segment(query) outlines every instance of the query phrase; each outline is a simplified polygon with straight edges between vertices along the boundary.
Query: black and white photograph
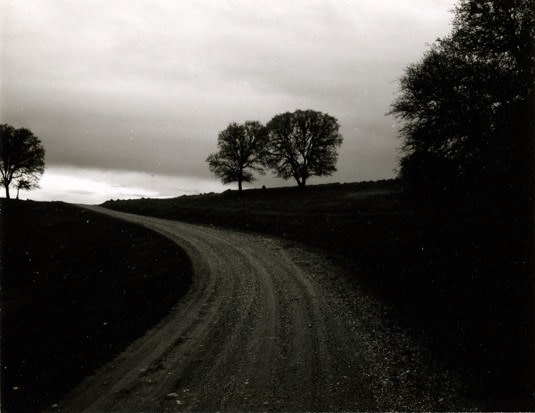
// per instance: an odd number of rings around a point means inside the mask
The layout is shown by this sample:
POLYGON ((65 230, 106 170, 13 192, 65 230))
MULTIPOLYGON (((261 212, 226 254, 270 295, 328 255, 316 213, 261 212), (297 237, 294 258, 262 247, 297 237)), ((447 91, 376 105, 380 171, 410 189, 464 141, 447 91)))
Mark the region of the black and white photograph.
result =
POLYGON ((535 411, 535 0, 0 0, 0 410, 9 412, 363 412, 535 411))

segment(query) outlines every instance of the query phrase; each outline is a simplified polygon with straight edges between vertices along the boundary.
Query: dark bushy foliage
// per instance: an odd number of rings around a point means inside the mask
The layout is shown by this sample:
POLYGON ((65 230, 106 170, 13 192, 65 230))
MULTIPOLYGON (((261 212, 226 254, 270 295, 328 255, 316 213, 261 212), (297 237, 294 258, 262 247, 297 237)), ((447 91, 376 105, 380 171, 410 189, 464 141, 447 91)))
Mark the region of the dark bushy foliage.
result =
POLYGON ((3 123, 0 127, 0 182, 5 188, 6 194, 6 198, 10 198, 9 188, 11 184, 16 182, 17 189, 31 189, 36 187, 40 177, 44 172, 45 165, 44 161, 45 151, 41 144, 41 141, 29 130, 25 128, 18 129, 3 123))
POLYGON ((268 135, 266 127, 257 121, 248 121, 243 124, 232 123, 224 130, 219 133, 218 140, 218 152, 211 154, 206 160, 209 165, 210 171, 220 178, 224 184, 238 182, 238 188, 241 192, 243 182, 251 182, 255 180, 253 172, 264 173, 263 166, 263 155, 268 135))
POLYGON ((269 133, 269 139, 267 147, 266 164, 279 177, 285 179, 294 178, 300 187, 305 186, 308 178, 312 176, 330 176, 336 171, 337 149, 342 144, 342 137, 339 133, 339 125, 337 119, 327 114, 311 110, 297 110, 292 113, 288 112, 274 116, 267 126, 269 133))
POLYGON ((500 192, 504 189, 531 193, 533 176, 534 106, 534 76, 535 0, 461 0, 457 6, 451 36, 436 41, 420 62, 409 66, 401 80, 401 94, 393 104, 391 113, 404 122, 400 134, 405 155, 400 166, 401 175, 421 184, 442 185, 444 178, 453 186, 478 187, 500 192))

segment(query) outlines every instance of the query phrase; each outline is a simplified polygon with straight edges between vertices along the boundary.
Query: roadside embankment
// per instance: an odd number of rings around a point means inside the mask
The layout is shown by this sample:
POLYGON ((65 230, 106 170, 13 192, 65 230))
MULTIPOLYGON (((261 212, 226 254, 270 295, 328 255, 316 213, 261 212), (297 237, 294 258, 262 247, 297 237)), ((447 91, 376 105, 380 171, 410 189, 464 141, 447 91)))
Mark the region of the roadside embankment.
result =
POLYGON ((110 360, 128 344, 154 325, 168 313, 188 289, 191 277, 191 264, 188 256, 176 244, 162 236, 139 226, 63 203, 8 201, 3 200, 1 204, 2 244, 2 278, 1 282, 2 322, 2 410, 7 411, 31 411, 50 406, 67 390, 96 368, 110 360))

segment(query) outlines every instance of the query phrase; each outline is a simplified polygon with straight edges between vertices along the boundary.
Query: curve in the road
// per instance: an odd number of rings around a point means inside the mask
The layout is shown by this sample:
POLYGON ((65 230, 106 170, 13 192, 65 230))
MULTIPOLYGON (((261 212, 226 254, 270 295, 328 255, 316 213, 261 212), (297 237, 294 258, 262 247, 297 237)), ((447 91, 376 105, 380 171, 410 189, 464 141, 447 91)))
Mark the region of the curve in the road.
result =
POLYGON ((161 411, 272 410, 279 411, 434 410, 465 409, 470 407, 460 400, 453 376, 433 362, 400 331, 387 328, 381 320, 381 310, 377 304, 358 291, 347 292, 341 269, 331 260, 284 241, 235 231, 127 214, 90 206, 93 210, 143 225, 172 239, 185 249, 193 262, 194 280, 190 291, 169 316, 126 349, 119 357, 96 372, 73 390, 57 407, 62 411, 161 411))

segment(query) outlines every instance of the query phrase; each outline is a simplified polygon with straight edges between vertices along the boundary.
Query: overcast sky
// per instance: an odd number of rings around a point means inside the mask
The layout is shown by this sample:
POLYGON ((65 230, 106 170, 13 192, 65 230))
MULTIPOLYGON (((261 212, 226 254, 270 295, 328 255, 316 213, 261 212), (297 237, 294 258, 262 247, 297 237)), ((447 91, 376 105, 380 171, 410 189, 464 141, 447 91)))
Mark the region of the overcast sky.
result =
MULTIPOLYGON (((338 171, 330 178, 315 179, 310 183, 347 182, 393 177, 399 155, 395 121, 386 114, 398 88, 398 79, 408 64, 418 61, 431 42, 450 33, 453 0, 211 1, 73 0, 0 0, 0 80, 0 122, 31 129, 45 146, 47 168, 39 190, 22 194, 23 198, 64 200, 70 202, 98 202, 112 198, 171 196, 227 189, 208 170, 205 158, 216 149, 217 134, 233 121, 259 120, 265 124, 276 114, 297 109, 312 109, 328 113, 339 120, 344 141, 339 152, 338 171)), ((266 175, 249 187, 283 185, 284 181, 266 175)))

